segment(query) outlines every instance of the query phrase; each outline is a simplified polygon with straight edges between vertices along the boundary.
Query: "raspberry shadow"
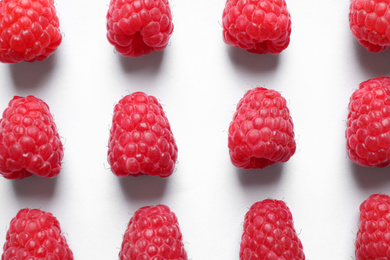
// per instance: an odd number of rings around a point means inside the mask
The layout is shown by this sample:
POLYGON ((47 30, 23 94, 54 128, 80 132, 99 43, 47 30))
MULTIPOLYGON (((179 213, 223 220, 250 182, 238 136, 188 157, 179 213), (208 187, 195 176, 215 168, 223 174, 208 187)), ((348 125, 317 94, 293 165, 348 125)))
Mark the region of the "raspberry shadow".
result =
POLYGON ((118 178, 122 191, 124 195, 128 201, 135 199, 150 200, 162 198, 166 190, 167 185, 169 178, 163 178, 156 176, 141 175, 143 176, 131 177, 133 176, 123 177, 118 178))
POLYGON ((350 160, 349 164, 350 168, 350 172, 352 173, 354 178, 356 182, 359 187, 360 188, 369 190, 370 189, 379 187, 383 185, 389 185, 390 183, 390 176, 389 174, 390 166, 382 168, 372 167, 366 167, 358 165, 350 160))
POLYGON ((375 75, 379 76, 388 75, 390 72, 390 48, 387 49, 378 53, 373 53, 368 51, 363 47, 356 41, 355 41, 353 45, 357 59, 365 74, 367 74, 367 78, 372 77, 375 75))
POLYGON ((55 188, 57 185, 58 179, 60 175, 52 178, 41 177, 34 175, 21 180, 9 180, 12 184, 14 189, 15 195, 20 198, 27 198, 35 200, 35 199, 39 201, 43 199, 47 200, 53 197, 55 193, 55 188))
POLYGON ((284 165, 281 163, 277 163, 275 164, 262 169, 246 169, 236 168, 236 173, 238 178, 240 182, 243 186, 264 185, 276 184, 276 183, 280 181, 283 170, 284 165))
POLYGON ((149 54, 137 57, 126 57, 119 54, 118 55, 119 60, 122 68, 125 73, 136 73, 142 71, 147 72, 151 76, 155 74, 160 70, 164 54, 164 50, 162 51, 155 51, 149 54))
POLYGON ((26 90, 28 91, 42 87, 47 79, 52 73, 56 64, 56 55, 54 54, 43 61, 36 61, 32 63, 27 62, 23 62, 14 64, 7 64, 11 73, 12 79, 14 83, 15 88, 19 90, 26 90))
POLYGON ((256 54, 248 52, 245 50, 236 47, 226 46, 230 58, 233 63, 239 68, 246 72, 256 73, 261 72, 267 72, 275 70, 278 66, 280 57, 281 54, 256 54))

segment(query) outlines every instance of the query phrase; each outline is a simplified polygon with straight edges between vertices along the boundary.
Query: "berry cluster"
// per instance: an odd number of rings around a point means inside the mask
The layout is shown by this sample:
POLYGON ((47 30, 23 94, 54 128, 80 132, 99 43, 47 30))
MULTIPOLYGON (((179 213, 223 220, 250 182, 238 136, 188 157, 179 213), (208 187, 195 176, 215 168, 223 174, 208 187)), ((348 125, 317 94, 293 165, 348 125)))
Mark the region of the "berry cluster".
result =
MULTIPOLYGON (((59 21, 54 4, 54 0, 1 0, 0 5, 0 62, 10 63, 42 61, 49 57, 58 47, 63 39, 59 27, 59 21)), ((291 16, 285 0, 227 0, 222 15, 223 37, 226 44, 259 54, 271 53, 276 54, 281 52, 287 48, 290 42, 291 28, 291 16)), ((135 57, 165 49, 173 32, 174 26, 172 20, 172 15, 168 0, 110 0, 106 18, 107 40, 114 46, 116 51, 124 56, 135 57)), ((370 52, 380 52, 390 47, 390 3, 382 0, 351 0, 349 16, 350 28, 354 37, 370 52)))
MULTIPOLYGON (((113 173, 120 177, 146 175, 165 177, 171 176, 174 171, 178 155, 178 149, 168 120, 157 98, 141 92, 135 92, 124 97, 115 105, 108 145, 107 159, 113 173)), ((248 91, 239 102, 228 130, 228 147, 231 161, 234 166, 246 169, 261 169, 276 163, 286 163, 297 151, 294 136, 294 126, 286 100, 278 91, 258 87, 248 91)), ((64 155, 62 143, 48 105, 42 100, 30 95, 26 97, 15 96, 4 111, 0 123, 0 174, 7 179, 19 180, 34 175, 42 177, 55 177, 60 173, 62 160, 64 155)), ((42 61, 48 58, 58 47, 62 40, 58 18, 53 0, 1 0, 0 5, 0 62, 10 63, 42 61)), ((390 77, 378 77, 363 82, 350 98, 346 130, 346 149, 350 160, 362 166, 387 167, 390 163, 390 77)), ((259 54, 280 53, 289 46, 291 31, 291 17, 285 0, 227 0, 222 15, 223 37, 226 44, 259 54)), ((111 0, 106 17, 107 39, 122 56, 136 57, 165 49, 174 30, 171 11, 168 0, 111 0)), ((284 201, 267 199, 253 204, 245 216, 239 254, 240 260, 275 259, 288 259, 305 260, 303 246, 294 228, 292 214, 284 201)), ((145 206, 135 212, 126 229, 119 254, 120 260, 146 259, 167 259, 184 260, 188 259, 177 217, 165 204, 154 206, 145 206)), ((51 259, 70 260, 74 257, 61 230, 59 222, 51 213, 36 209, 24 208, 11 220, 1 260, 28 259, 51 259)), ((356 240, 356 259, 390 259, 390 196, 382 194, 374 194, 360 205, 359 229, 356 240)), ((381 0, 351 0, 349 15, 350 28, 354 37, 370 52, 380 52, 390 47, 390 2, 381 0)))
MULTIPOLYGON (((348 108, 347 128, 345 133, 347 141, 347 152, 350 159, 358 165, 369 167, 387 167, 390 163, 390 77, 384 77, 370 79, 360 83, 359 88, 351 95, 348 108)), ((383 194, 373 194, 360 205, 360 214, 359 229, 355 243, 356 248, 355 255, 357 260, 378 259, 390 259, 390 241, 388 235, 390 231, 390 196, 383 194)), ((390 2, 379 0, 350 0, 349 18, 350 28, 354 37, 369 52, 377 53, 390 48, 390 2)))
MULTIPOLYGON (((163 259, 188 260, 182 239, 182 236, 176 215, 165 205, 158 205, 153 207, 151 206, 142 207, 136 211, 130 221, 123 237, 123 241, 119 255, 119 260, 152 259, 163 259)), ((22 259, 37 260, 41 259, 50 260, 73 260, 73 254, 67 243, 66 239, 62 232, 59 221, 50 212, 46 212, 39 209, 30 209, 26 208, 20 210, 15 217, 11 220, 5 243, 3 247, 4 251, 1 258, 3 260, 11 260, 22 259)))
MULTIPOLYGON (((256 203, 251 207, 245 216, 244 227, 240 249, 240 260, 259 259, 295 259, 304 260, 305 258, 302 248, 302 244, 293 226, 292 213, 283 201, 267 199, 256 203)), ((138 209, 131 218, 124 234, 119 256, 119 260, 152 259, 162 259, 187 260, 188 256, 184 246, 182 234, 175 214, 168 206, 161 204, 156 206, 145 206, 138 209)), ((36 209, 25 208, 20 210, 15 217, 11 220, 9 229, 7 233, 2 260, 23 259, 46 259, 73 260, 73 254, 61 230, 59 221, 51 213, 36 209)))
MULTIPOLYGON (((121 177, 147 175, 167 177, 173 173, 178 155, 178 149, 168 120, 161 105, 155 97, 141 92, 135 92, 124 97, 115 105, 108 145, 108 161, 114 174, 121 177)), ((43 177, 53 177, 59 174, 64 153, 62 144, 53 119, 48 106, 44 101, 33 96, 21 97, 15 96, 4 111, 3 116, 0 120, 0 174, 9 179, 22 179, 34 174, 43 177)), ((263 168, 278 162, 286 162, 295 153, 296 145, 294 138, 292 118, 286 105, 286 100, 276 91, 263 88, 256 88, 247 92, 237 105, 237 110, 229 127, 228 145, 232 162, 235 166, 247 169, 254 168, 263 168)))

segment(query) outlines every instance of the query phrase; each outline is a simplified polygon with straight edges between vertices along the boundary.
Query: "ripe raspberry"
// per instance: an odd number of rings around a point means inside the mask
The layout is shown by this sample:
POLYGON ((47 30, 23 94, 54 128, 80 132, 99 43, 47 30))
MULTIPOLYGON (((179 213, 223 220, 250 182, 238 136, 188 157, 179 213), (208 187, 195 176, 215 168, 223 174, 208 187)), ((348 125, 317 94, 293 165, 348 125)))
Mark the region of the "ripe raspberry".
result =
POLYGON ((179 226, 176 215, 165 205, 158 205, 153 207, 149 206, 143 207, 136 211, 130 221, 124 236, 119 257, 120 260, 133 260, 137 259, 150 260, 154 259, 165 260, 171 259, 178 260, 188 260, 182 239, 182 235, 179 226))
POLYGON ((144 174, 163 177, 168 177, 173 173, 177 157, 177 147, 169 124, 161 105, 155 97, 147 95, 141 92, 136 92, 122 98, 115 107, 109 141, 108 150, 108 161, 114 174, 121 177, 128 176, 136 176, 144 174))
POLYGON ((55 51, 62 41, 62 36, 59 29, 59 22, 53 0, 2 0, 0 3, 0 61, 6 63, 16 63, 24 61, 29 62, 40 61, 44 60, 55 51))
POLYGON ((389 165, 390 161, 390 77, 379 77, 362 82, 357 90, 351 96, 349 104, 349 112, 347 122, 346 136, 347 142, 347 152, 350 159, 356 163, 363 166, 371 166, 384 167, 389 165))
POLYGON ((280 200, 275 200, 268 199, 254 203, 246 214, 243 227, 244 228, 240 248, 240 260, 253 260, 274 259, 278 259, 282 260, 286 259, 303 260, 305 259, 302 243, 298 237, 293 225, 292 215, 290 210, 284 202, 280 200))
POLYGON ((42 211, 38 209, 27 209, 27 208, 19 211, 16 216, 11 220, 9 229, 6 235, 6 241, 3 247, 4 251, 2 255, 2 260, 13 260, 20 259, 37 260, 43 259, 47 260, 51 259, 62 260, 73 260, 73 254, 68 245, 65 237, 61 233, 60 223, 51 213, 42 211))
POLYGON ((9 103, 9 105, 3 113, 3 117, 0 121, 0 172, 6 179, 22 179, 33 174, 44 177, 53 177, 59 174, 61 167, 61 161, 63 157, 63 147, 61 142, 54 122, 48 106, 45 102, 33 96, 21 97, 15 96, 9 103))
POLYGON ((351 0, 349 16, 350 28, 354 36, 359 42, 359 43, 369 51, 376 53, 388 48, 390 45, 390 2, 382 0, 351 0))
POLYGON ((295 153, 296 145, 294 138, 293 125, 289 110, 286 105, 286 101, 278 91, 261 88, 250 89, 239 102, 237 106, 237 110, 229 127, 228 145, 230 154, 231 161, 235 166, 246 169, 257 168, 263 168, 277 162, 286 162, 295 153))
POLYGON ((174 28, 172 20, 171 10, 169 6, 168 0, 111 0, 107 15, 107 36, 108 40, 115 48, 119 53, 125 56, 135 57, 150 53, 157 50, 163 50, 167 45, 174 28))
POLYGON ((380 194, 373 194, 365 201, 360 206, 360 214, 359 229, 357 234, 355 255, 357 260, 369 260, 390 259, 390 198, 388 195, 380 194))
POLYGON ((274 54, 279 53, 288 47, 290 41, 291 27, 291 18, 287 8, 285 0, 227 0, 223 13, 223 34, 224 40, 227 44, 244 49, 250 52, 260 54, 272 53, 274 54))

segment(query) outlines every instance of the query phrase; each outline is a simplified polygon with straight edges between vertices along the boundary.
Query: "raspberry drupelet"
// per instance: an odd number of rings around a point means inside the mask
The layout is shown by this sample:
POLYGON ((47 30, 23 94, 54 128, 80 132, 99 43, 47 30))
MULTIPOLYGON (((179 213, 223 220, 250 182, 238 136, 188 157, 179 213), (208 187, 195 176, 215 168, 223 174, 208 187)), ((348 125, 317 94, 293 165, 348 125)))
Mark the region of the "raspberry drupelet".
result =
POLYGON ((349 18, 350 28, 354 37, 358 40, 358 42, 370 52, 378 53, 386 49, 390 46, 390 2, 382 0, 351 0, 350 3, 349 18))
POLYGON ((385 167, 389 165, 390 161, 390 77, 378 77, 360 83, 359 88, 351 95, 348 108, 349 110, 347 121, 346 136, 347 143, 346 145, 349 158, 354 162, 362 166, 368 166, 385 167))
POLYGON ((390 259, 390 240, 389 236, 390 232, 390 197, 385 194, 373 194, 361 204, 359 209, 360 211, 359 222, 358 227, 359 227, 355 243, 355 250, 356 260, 381 260, 390 259))
POLYGON ((58 47, 63 39, 59 27, 59 19, 57 15, 53 0, 2 0, 0 3, 0 61, 4 63, 16 63, 24 61, 28 62, 41 61, 47 59, 58 47))
POLYGON ((121 55, 131 57, 136 57, 165 49, 168 44, 169 39, 173 31, 173 26, 171 10, 169 5, 168 0, 111 0, 109 6, 106 18, 107 20, 107 39, 121 55))
POLYGON ((6 240, 3 249, 2 260, 14 260, 18 259, 39 260, 73 260, 73 254, 67 243, 66 239, 62 233, 59 221, 54 217, 52 213, 43 211, 39 209, 30 209, 26 208, 20 210, 15 217, 11 220, 9 228, 6 235, 6 240))
POLYGON ((264 168, 275 163, 288 161, 295 152, 296 148, 296 144, 294 139, 293 122, 285 99, 278 91, 258 87, 247 92, 239 102, 235 113, 229 127, 228 144, 231 161, 235 166, 246 169, 264 168))
POLYGON ((146 94, 142 92, 136 92, 122 98, 115 106, 108 147, 108 161, 114 174, 121 177, 128 176, 148 175, 164 177, 170 176, 174 170, 178 151, 169 122, 163 110, 161 105, 155 97, 146 94))
POLYGON ((16 96, 9 102, 8 107, 3 111, 3 116, 0 120, 0 174, 7 179, 22 179, 34 174, 43 177, 53 177, 59 174, 61 169, 61 162, 64 156, 63 147, 58 132, 48 105, 44 101, 33 96, 22 97, 16 96))
POLYGON ((139 209, 135 212, 129 223, 123 238, 121 249, 119 255, 119 260, 130 260, 141 259, 150 260, 154 259, 165 260, 188 260, 187 253, 184 247, 182 235, 177 218, 174 212, 171 211, 168 206, 160 204, 156 206, 146 206, 139 209))
POLYGON ((275 54, 279 53, 286 49, 290 43, 291 25, 291 17, 286 4, 285 0, 227 0, 223 13, 222 19, 223 31, 223 37, 225 42, 230 45, 241 48, 253 53, 262 54, 270 53, 275 54))
POLYGON ((266 259, 285 260, 305 260, 305 256, 303 250, 303 246, 294 228, 292 214, 284 201, 280 200, 267 199, 253 204, 245 216, 243 228, 244 229, 241 240, 239 257, 240 255, 240 260, 262 260, 266 259))

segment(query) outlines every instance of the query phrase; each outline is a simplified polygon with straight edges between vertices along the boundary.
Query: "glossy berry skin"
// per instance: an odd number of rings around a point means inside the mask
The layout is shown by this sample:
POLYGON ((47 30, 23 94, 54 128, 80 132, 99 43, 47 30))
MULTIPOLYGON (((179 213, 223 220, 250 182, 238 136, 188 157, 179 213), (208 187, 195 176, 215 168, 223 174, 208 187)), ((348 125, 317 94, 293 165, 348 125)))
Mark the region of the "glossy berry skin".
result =
POLYGON ((225 42, 230 45, 244 49, 252 53, 263 54, 269 53, 276 54, 281 52, 288 47, 290 42, 291 26, 291 17, 286 5, 285 0, 227 0, 223 13, 223 37, 225 42))
POLYGON ((390 259, 390 240, 389 236, 390 232, 390 196, 383 194, 373 194, 360 205, 359 229, 357 235, 355 243, 356 248, 355 252, 356 260, 381 260, 390 259))
POLYGON ((15 217, 11 220, 9 229, 6 235, 6 240, 3 249, 2 260, 69 260, 73 260, 73 254, 68 245, 66 239, 62 234, 62 233, 59 221, 51 213, 39 210, 40 209, 28 209, 26 208, 19 211, 15 217))
POLYGON ((267 199, 253 204, 245 216, 243 228, 244 228, 240 246, 240 260, 269 260, 273 259, 278 260, 304 260, 305 257, 302 244, 294 228, 292 214, 290 210, 284 202, 280 200, 267 199))
POLYGON ((376 53, 387 49, 390 45, 390 2, 387 0, 351 0, 350 5, 349 18, 350 28, 354 37, 358 40, 358 42, 370 52, 376 53))
POLYGON ((114 174, 120 177, 129 176, 136 176, 144 174, 153 176, 168 177, 173 173, 175 166, 178 151, 169 122, 163 110, 161 105, 155 97, 146 94, 142 92, 136 92, 122 98, 115 107, 110 134, 108 149, 108 161, 114 174))
POLYGON ((61 167, 61 162, 64 156, 63 147, 59 135, 48 106, 44 101, 33 96, 22 97, 16 96, 9 102, 8 107, 3 111, 3 116, 0 120, 0 172, 6 179, 22 179, 34 174, 43 177, 53 177, 59 174, 61 167))
POLYGON ((135 57, 150 53, 153 51, 157 51, 165 49, 167 45, 174 28, 172 21, 171 9, 167 0, 111 0, 106 18, 107 18, 107 37, 109 42, 115 47, 116 51, 124 56, 135 57))
POLYGON ((170 210, 168 206, 162 204, 155 206, 146 206, 139 209, 135 212, 128 225, 128 227, 124 235, 123 241, 119 255, 119 260, 136 260, 140 259, 145 260, 166 260, 170 259, 175 260, 186 260, 188 259, 182 239, 182 235, 176 215, 170 210))
POLYGON ((28 62, 41 61, 49 57, 58 47, 63 39, 59 27, 59 21, 54 4, 54 0, 2 0, 0 3, 0 61, 4 63, 16 63, 24 61, 28 62))
POLYGON ((362 82, 359 86, 359 89, 354 92, 350 98, 346 132, 347 146, 347 152, 350 159, 361 166, 371 166, 384 167, 389 165, 390 161, 390 77, 379 77, 362 82))
POLYGON ((264 168, 278 162, 286 162, 295 153, 296 145, 294 138, 293 124, 291 116, 284 97, 277 91, 258 87, 247 92, 239 102, 235 113, 229 127, 228 145, 231 160, 234 165, 241 168, 248 169, 264 168))

